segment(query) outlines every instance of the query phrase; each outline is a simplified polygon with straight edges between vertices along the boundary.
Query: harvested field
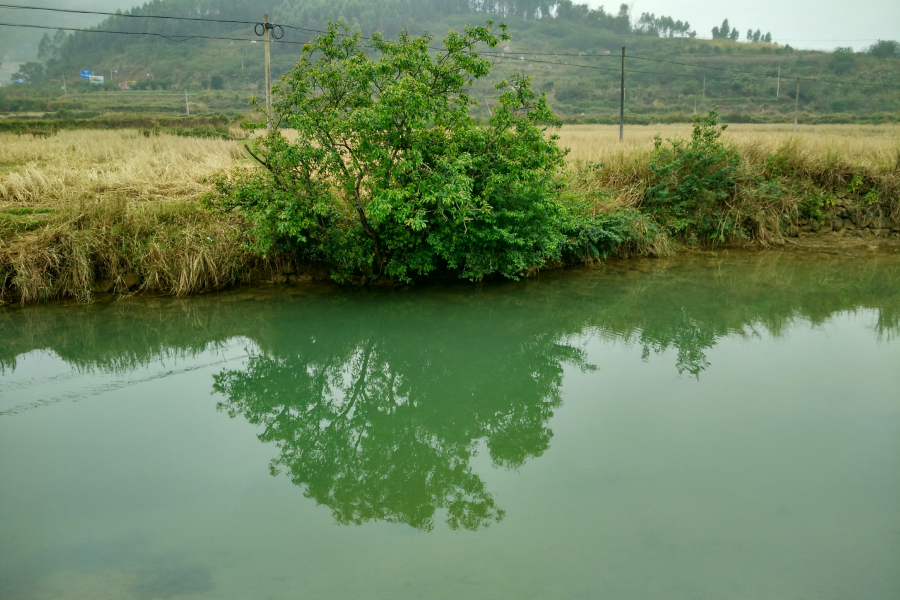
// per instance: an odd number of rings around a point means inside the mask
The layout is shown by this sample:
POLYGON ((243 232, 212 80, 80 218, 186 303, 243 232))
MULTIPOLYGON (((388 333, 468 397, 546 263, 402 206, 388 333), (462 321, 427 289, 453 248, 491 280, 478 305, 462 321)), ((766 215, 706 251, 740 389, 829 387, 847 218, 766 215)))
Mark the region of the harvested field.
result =
MULTIPOLYGON (((900 125, 801 125, 794 134, 792 125, 771 125, 731 124, 723 135, 726 141, 743 147, 754 146, 773 152, 779 147, 789 145, 797 146, 810 158, 820 160, 839 158, 857 166, 895 165, 900 157, 900 125)), ((568 158, 573 161, 601 161, 610 155, 652 150, 654 136, 658 135, 664 139, 676 137, 690 138, 692 126, 688 124, 668 125, 626 126, 624 142, 619 142, 619 126, 599 125, 566 125, 559 132, 561 146, 572 149, 568 158)))
POLYGON ((87 201, 94 202, 109 199, 132 202, 196 200, 210 188, 202 180, 215 173, 228 170, 242 159, 242 149, 235 141, 182 137, 171 135, 143 135, 137 130, 92 131, 65 131, 46 137, 28 135, 0 134, 0 209, 14 207, 53 207, 87 201))

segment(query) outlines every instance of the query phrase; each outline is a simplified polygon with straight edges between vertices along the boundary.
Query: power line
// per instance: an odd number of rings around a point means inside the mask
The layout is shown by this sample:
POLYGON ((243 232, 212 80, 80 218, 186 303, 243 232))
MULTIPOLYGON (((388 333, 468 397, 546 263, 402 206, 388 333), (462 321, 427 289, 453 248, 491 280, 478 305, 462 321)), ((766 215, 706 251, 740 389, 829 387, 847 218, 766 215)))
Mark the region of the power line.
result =
MULTIPOLYGON (((65 13, 99 15, 103 16, 128 18, 174 20, 179 21, 204 22, 249 25, 258 25, 259 21, 249 21, 192 17, 183 17, 167 15, 144 15, 81 10, 53 8, 37 7, 20 5, 0 4, 0 8, 47 11, 65 13)), ((285 28, 300 31, 316 33, 327 33, 327 31, 286 25, 281 26, 285 28)), ((364 39, 372 39, 360 36, 364 39)))
MULTIPOLYGON (((84 33, 96 33, 126 35, 153 36, 158 37, 177 43, 198 39, 236 41, 253 42, 258 41, 252 39, 228 37, 199 35, 179 36, 169 36, 162 34, 151 32, 137 32, 85 29, 66 27, 47 26, 23 24, 0 23, 0 26, 13 27, 19 27, 52 30, 57 30, 72 31, 84 33)), ((271 40, 275 43, 297 44, 302 45, 307 42, 276 40, 271 40)))
POLYGON ((0 8, 28 10, 34 10, 65 13, 97 15, 128 18, 147 18, 188 21, 213 22, 235 24, 246 24, 255 25, 257 22, 234 20, 183 17, 156 15, 141 15, 95 11, 53 8, 28 6, 20 5, 0 4, 0 8))

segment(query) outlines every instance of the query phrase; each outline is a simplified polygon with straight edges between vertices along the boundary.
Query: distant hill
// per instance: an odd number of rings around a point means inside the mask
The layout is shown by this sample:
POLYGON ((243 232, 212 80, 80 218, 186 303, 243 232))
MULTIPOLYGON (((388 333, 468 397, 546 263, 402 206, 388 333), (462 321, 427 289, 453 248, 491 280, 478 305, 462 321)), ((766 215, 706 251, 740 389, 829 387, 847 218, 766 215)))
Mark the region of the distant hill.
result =
MULTIPOLYGON (((0 8, 0 22, 17 24, 46 25, 77 28, 96 26, 105 17, 94 15, 84 15, 0 8)), ((43 31, 32 29, 0 27, 0 61, 28 62, 37 59, 39 41, 43 35, 43 31)), ((130 9, 136 4, 134 0, 82 0, 77 3, 77 9, 81 10, 111 12, 130 9)), ((73 8, 75 3, 56 0, 17 0, 9 4, 20 4, 38 7, 61 8, 73 8)))
MULTIPOLYGON (((513 40, 497 50, 494 80, 515 69, 533 77, 536 87, 547 92, 556 111, 569 121, 610 122, 617 120, 622 46, 627 47, 626 110, 632 122, 659 120, 689 120, 694 113, 718 105, 726 121, 786 121, 793 115, 796 78, 801 77, 800 106, 804 118, 835 122, 897 120, 900 116, 900 94, 896 76, 900 63, 896 54, 800 51, 766 41, 761 31, 758 42, 733 40, 747 38, 726 27, 716 28, 718 40, 699 39, 688 23, 669 16, 631 15, 626 4, 611 12, 563 1, 513 0, 498 3, 469 0, 278 0, 261 3, 254 0, 153 0, 127 13, 256 22, 267 9, 272 22, 289 25, 281 42, 272 45, 275 74, 286 73, 295 63, 300 46, 330 19, 343 18, 366 36, 377 29, 393 37, 405 26, 413 33, 432 32, 438 40, 450 29, 490 20, 508 23, 513 40)), ((70 34, 46 63, 47 75, 76 81, 79 70, 116 71, 115 80, 136 82, 132 87, 177 90, 220 86, 244 98, 263 89, 263 51, 252 25, 115 17, 94 23, 99 30, 179 36, 203 36, 235 39, 193 39, 177 42, 154 36, 83 33, 70 34)), ((496 95, 488 81, 475 87, 476 97, 487 99, 496 95)), ((46 23, 63 24, 64 15, 45 16, 46 23)), ((94 6, 121 6, 122 2, 94 0, 94 6)))

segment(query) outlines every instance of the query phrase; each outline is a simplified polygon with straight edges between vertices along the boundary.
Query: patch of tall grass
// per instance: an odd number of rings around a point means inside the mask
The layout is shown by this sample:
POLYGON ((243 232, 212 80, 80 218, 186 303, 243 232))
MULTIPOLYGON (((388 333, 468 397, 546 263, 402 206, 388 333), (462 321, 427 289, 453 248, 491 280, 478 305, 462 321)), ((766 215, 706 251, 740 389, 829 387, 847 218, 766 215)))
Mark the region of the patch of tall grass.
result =
POLYGON ((0 300, 17 300, 25 304, 59 298, 74 298, 87 302, 97 292, 148 290, 183 295, 226 286, 247 278, 264 261, 244 248, 245 225, 237 218, 211 214, 196 203, 131 203, 120 200, 70 206, 45 216, 41 226, 7 240, 5 235, 0 241, 0 300))

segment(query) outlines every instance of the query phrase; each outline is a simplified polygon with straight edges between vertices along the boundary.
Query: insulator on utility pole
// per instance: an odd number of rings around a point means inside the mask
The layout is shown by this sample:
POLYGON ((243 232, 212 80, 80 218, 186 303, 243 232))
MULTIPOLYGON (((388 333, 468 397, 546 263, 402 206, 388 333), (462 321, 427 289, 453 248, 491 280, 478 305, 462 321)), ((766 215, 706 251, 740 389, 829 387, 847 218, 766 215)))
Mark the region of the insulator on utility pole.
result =
POLYGON ((272 128, 271 108, 272 102, 271 66, 270 49, 270 39, 280 40, 284 35, 284 27, 280 25, 274 25, 269 22, 269 17, 268 13, 264 13, 264 21, 255 25, 255 33, 259 36, 264 36, 265 68, 265 92, 267 124, 267 130, 272 128))

